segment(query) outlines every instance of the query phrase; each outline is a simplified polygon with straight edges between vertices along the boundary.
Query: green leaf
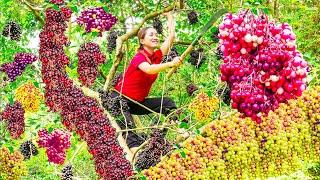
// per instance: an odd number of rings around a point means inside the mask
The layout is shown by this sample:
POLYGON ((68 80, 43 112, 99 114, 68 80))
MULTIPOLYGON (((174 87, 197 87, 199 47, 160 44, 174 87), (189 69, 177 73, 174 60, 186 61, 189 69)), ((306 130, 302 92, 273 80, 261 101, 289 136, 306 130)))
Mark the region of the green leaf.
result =
POLYGON ((196 129, 195 133, 199 135, 200 134, 201 134, 200 130, 198 129, 196 129))
POLYGON ((141 178, 142 180, 146 180, 146 178, 143 174, 141 178))
POLYGON ((50 133, 54 130, 52 129, 54 128, 50 127, 49 126, 48 133, 50 133))
POLYGON ((14 98, 12 94, 9 94, 8 99, 10 104, 13 104, 14 102, 14 98))
POLYGON ((52 6, 53 9, 57 11, 60 11, 60 7, 59 9, 58 4, 57 6, 56 4, 52 6))
POLYGON ((14 152, 14 148, 11 146, 9 147, 8 148, 11 154, 12 153, 14 152))
POLYGON ((184 158, 186 158, 186 153, 184 151, 180 151, 180 155, 184 158))
POLYGON ((189 127, 188 123, 184 122, 182 122, 179 124, 179 128, 181 128, 188 129, 189 127))
POLYGON ((252 8, 251 11, 256 15, 258 15, 258 10, 256 8, 252 8))
POLYGON ((261 8, 261 9, 265 14, 269 15, 270 13, 269 9, 267 8, 261 8))
POLYGON ((107 6, 103 6, 103 9, 107 12, 109 12, 109 10, 107 6))
POLYGON ((174 144, 174 146, 178 149, 180 149, 182 147, 178 144, 174 144))
POLYGON ((91 31, 91 36, 96 37, 98 37, 99 36, 99 32, 93 31, 92 33, 91 31))
POLYGON ((71 6, 70 8, 72 11, 77 13, 78 12, 78 8, 75 6, 71 6))

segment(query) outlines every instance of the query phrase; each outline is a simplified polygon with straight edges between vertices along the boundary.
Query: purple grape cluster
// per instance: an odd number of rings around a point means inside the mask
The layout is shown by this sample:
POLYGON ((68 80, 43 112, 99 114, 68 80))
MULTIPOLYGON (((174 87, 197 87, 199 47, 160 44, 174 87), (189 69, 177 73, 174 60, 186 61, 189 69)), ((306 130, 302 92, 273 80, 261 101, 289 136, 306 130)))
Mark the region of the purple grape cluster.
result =
POLYGON ((188 85, 187 88, 187 92, 189 96, 191 96, 195 93, 194 92, 198 90, 198 87, 194 84, 192 83, 188 85))
POLYGON ((13 21, 9 21, 5 26, 2 33, 3 36, 8 37, 12 40, 19 41, 21 37, 21 28, 19 24, 13 21))
POLYGON ((37 57, 34 55, 30 53, 17 53, 16 55, 15 53, 14 61, 11 63, 5 63, 1 65, 0 70, 6 73, 10 80, 10 81, 14 81, 16 78, 18 76, 22 74, 27 65, 37 60, 37 57))
POLYGON ((85 29, 87 33, 93 31, 94 29, 98 31, 101 36, 103 31, 109 31, 114 24, 116 24, 117 20, 117 18, 111 14, 106 12, 105 11, 102 7, 96 7, 98 8, 93 8, 83 11, 79 17, 77 19, 77 23, 81 26, 85 26, 85 29))
POLYGON ((161 130, 158 129, 154 130, 152 134, 149 142, 146 148, 138 154, 137 160, 135 166, 137 168, 141 170, 146 169, 155 165, 160 162, 161 157, 166 155, 172 149, 172 145, 165 139, 165 133, 161 130))

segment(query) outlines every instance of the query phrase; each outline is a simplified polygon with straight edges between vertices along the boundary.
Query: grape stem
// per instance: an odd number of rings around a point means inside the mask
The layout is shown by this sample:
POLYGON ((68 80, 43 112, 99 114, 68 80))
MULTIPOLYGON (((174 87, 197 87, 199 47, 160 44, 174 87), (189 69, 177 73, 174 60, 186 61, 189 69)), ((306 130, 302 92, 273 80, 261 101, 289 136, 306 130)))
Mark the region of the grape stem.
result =
POLYGON ((39 15, 39 10, 41 9, 37 9, 29 4, 29 3, 24 0, 19 0, 19 1, 27 6, 33 13, 36 17, 36 20, 37 18, 39 22, 40 20, 41 25, 44 25, 44 21, 42 17, 39 15))
POLYGON ((159 125, 144 127, 129 129, 123 129, 115 131, 118 133, 123 132, 125 132, 138 130, 151 129, 156 129, 169 128, 169 127, 177 125, 176 123, 170 123, 172 124, 167 124, 159 125))

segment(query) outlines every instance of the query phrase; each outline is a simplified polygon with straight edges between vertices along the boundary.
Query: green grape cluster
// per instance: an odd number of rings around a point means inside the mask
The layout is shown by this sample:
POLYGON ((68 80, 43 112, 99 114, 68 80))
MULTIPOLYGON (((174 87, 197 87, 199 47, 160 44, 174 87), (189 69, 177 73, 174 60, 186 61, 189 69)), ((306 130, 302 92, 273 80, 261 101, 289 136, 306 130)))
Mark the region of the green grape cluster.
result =
POLYGON ((256 124, 249 118, 244 118, 238 113, 221 118, 212 122, 205 127, 202 134, 195 137, 191 137, 182 144, 183 148, 175 151, 169 157, 165 157, 160 163, 153 167, 142 172, 149 179, 209 179, 243 179, 264 178, 290 174, 302 168, 302 162, 318 162, 320 158, 320 86, 310 89, 306 90, 302 96, 294 100, 290 100, 285 104, 280 104, 279 108, 262 117, 260 124, 256 124))

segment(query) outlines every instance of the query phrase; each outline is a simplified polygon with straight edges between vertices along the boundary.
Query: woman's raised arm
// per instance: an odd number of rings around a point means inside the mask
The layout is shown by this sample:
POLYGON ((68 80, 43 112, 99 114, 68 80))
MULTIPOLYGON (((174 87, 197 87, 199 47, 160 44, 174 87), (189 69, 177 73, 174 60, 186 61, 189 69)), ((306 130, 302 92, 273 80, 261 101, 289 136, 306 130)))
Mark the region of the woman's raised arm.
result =
POLYGON ((174 19, 172 13, 173 12, 170 12, 166 13, 168 20, 168 30, 169 34, 167 38, 165 40, 163 44, 161 45, 160 50, 162 51, 163 55, 166 55, 168 53, 169 49, 171 46, 174 40, 175 36, 175 24, 174 19))

